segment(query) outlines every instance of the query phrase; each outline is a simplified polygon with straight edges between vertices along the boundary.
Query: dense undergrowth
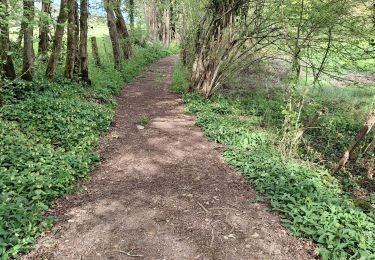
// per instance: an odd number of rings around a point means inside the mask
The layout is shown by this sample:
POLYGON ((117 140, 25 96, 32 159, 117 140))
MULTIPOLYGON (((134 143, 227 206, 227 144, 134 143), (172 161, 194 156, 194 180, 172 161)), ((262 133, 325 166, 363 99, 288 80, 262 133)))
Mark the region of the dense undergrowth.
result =
MULTIPOLYGON (((273 210, 281 213, 283 225, 288 228, 293 235, 306 237, 313 240, 317 245, 317 252, 324 259, 375 259, 375 218, 374 209, 366 210, 357 206, 353 201, 344 191, 342 184, 325 169, 304 161, 283 157, 276 147, 279 134, 279 128, 283 121, 282 112, 282 98, 278 96, 268 100, 266 93, 252 89, 247 94, 235 95, 215 95, 208 100, 194 94, 186 94, 186 81, 184 68, 179 64, 174 69, 172 80, 172 90, 178 93, 184 93, 184 98, 186 111, 197 115, 197 123, 211 140, 221 143, 225 145, 223 156, 226 161, 240 170, 248 179, 261 195, 260 200, 270 203, 273 210)), ((332 136, 326 132, 319 134, 317 131, 310 133, 310 138, 330 138, 339 131, 349 136, 348 131, 357 131, 360 126, 345 118, 345 111, 338 111, 344 116, 337 118, 333 116, 322 120, 327 124, 330 123, 335 126, 347 122, 346 130, 333 128, 332 136)), ((327 149, 334 149, 335 144, 331 144, 327 149)))
MULTIPOLYGON (((115 97, 123 87, 123 82, 131 79, 144 67, 162 57, 168 56, 176 51, 174 48, 164 49, 157 45, 152 47, 136 48, 134 57, 126 62, 120 71, 114 70, 110 59, 104 59, 103 65, 99 68, 92 66, 90 70, 91 86, 84 86, 58 77, 53 83, 39 78, 33 82, 27 82, 18 80, 13 82, 3 82, 3 105, 0 109, 0 251, 1 259, 7 259, 28 250, 39 234, 52 223, 52 219, 43 217, 44 212, 52 205, 54 198, 72 191, 78 179, 87 176, 98 159, 95 149, 99 136, 111 126, 115 104, 115 97)), ((41 76, 43 68, 38 68, 41 76)))

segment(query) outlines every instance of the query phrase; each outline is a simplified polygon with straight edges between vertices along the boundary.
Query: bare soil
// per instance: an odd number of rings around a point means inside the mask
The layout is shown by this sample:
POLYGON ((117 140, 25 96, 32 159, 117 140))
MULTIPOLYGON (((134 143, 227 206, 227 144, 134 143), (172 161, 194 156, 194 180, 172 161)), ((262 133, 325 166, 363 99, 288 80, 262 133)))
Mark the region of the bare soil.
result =
POLYGON ((57 220, 55 227, 40 238, 35 250, 22 259, 216 259, 311 259, 310 247, 306 241, 290 236, 280 224, 279 217, 271 212, 267 205, 255 203, 256 194, 243 177, 223 162, 220 152, 220 146, 207 140, 200 129, 196 126, 194 116, 184 114, 182 100, 176 95, 169 91, 172 67, 177 57, 167 57, 151 66, 125 87, 118 101, 119 105, 116 113, 114 125, 107 137, 103 138, 100 151, 102 158, 101 162, 82 191, 58 201, 54 213, 57 220), (149 117, 151 121, 144 129, 136 125, 142 115, 149 117))

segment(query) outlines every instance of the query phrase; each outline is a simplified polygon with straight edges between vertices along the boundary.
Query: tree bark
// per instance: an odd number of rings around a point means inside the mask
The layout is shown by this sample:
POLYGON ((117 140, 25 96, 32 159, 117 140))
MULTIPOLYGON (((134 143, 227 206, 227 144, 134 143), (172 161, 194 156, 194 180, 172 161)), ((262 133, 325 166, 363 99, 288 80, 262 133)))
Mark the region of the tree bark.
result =
POLYGON ((61 0, 60 5, 60 9, 59 14, 57 20, 57 24, 56 28, 53 42, 52 51, 49 59, 48 62, 46 70, 46 78, 50 80, 54 78, 57 66, 61 51, 64 32, 64 25, 67 19, 66 4, 67 6, 66 0, 61 0))
POLYGON ((163 8, 162 26, 162 42, 164 47, 169 47, 170 43, 170 8, 171 7, 167 6, 163 8))
POLYGON ((125 59, 129 59, 132 55, 132 49, 131 42, 127 28, 124 17, 123 16, 121 10, 121 2, 118 0, 116 0, 114 10, 116 17, 116 26, 120 40, 123 51, 123 54, 125 59))
POLYGON ((23 29, 24 33, 24 38, 23 59, 23 63, 22 74, 21 78, 28 81, 32 81, 34 76, 34 55, 35 57, 33 46, 33 30, 34 8, 34 0, 23 0, 23 14, 24 20, 22 24, 23 29))
POLYGON ((22 24, 21 23, 21 27, 17 37, 16 44, 16 48, 19 49, 21 48, 22 44, 22 42, 24 35, 22 24))
POLYGON ((335 168, 335 172, 337 172, 344 168, 347 163, 351 157, 353 153, 358 147, 359 146, 361 141, 371 130, 375 123, 375 110, 373 110, 369 115, 369 116, 367 120, 360 131, 357 135, 352 143, 349 147, 345 152, 341 159, 338 163, 335 168))
POLYGON ((75 36, 76 42, 75 46, 76 50, 75 60, 74 71, 75 74, 79 74, 80 70, 80 38, 79 31, 80 33, 80 22, 78 10, 79 10, 77 1, 75 1, 75 14, 74 12, 75 20, 75 36))
POLYGON ((8 16, 8 4, 7 0, 1 0, 2 12, 0 17, 3 22, 1 24, 0 31, 0 35, 1 55, 1 61, 0 72, 0 76, 12 80, 16 78, 16 74, 13 61, 11 56, 9 52, 10 52, 9 28, 8 22, 6 17, 8 16))
POLYGON ((195 88, 203 96, 209 97, 212 93, 221 83, 219 79, 222 74, 222 70, 221 69, 224 63, 231 59, 229 56, 235 57, 238 51, 241 41, 224 40, 224 33, 226 29, 230 34, 233 24, 234 14, 240 10, 245 3, 245 0, 240 0, 234 1, 228 0, 226 1, 213 1, 209 9, 201 23, 197 31, 195 46, 195 58, 192 69, 191 78, 191 84, 189 90, 191 91, 195 88), (220 50, 220 54, 215 50, 220 50))
POLYGON ((76 36, 75 31, 76 33, 75 25, 76 27, 75 18, 75 12, 76 4, 75 0, 67 0, 68 18, 67 40, 67 50, 65 68, 64 76, 69 79, 73 79, 74 75, 74 70, 76 55, 76 36))
POLYGON ((144 11, 146 23, 148 41, 150 42, 154 42, 156 41, 158 32, 157 31, 157 11, 156 0, 144 0, 144 11))
POLYGON ((105 8, 107 15, 107 23, 111 40, 112 44, 113 57, 114 61, 114 65, 115 69, 120 69, 121 67, 121 56, 118 31, 116 27, 114 11, 113 10, 113 4, 110 0, 106 0, 104 6, 105 4, 105 8))
MULTIPOLYGON (((39 23, 39 36, 38 53, 38 57, 39 61, 46 62, 48 58, 49 37, 49 25, 41 16, 39 23)), ((51 14, 51 5, 50 0, 43 0, 42 3, 42 7, 41 11, 45 17, 48 16, 48 18, 51 14)))
POLYGON ((88 63, 87 47, 88 37, 88 0, 81 0, 80 3, 81 8, 80 19, 80 55, 81 75, 81 79, 85 82, 89 84, 91 83, 89 78, 88 63))
POLYGON ((96 37, 92 36, 94 37, 91 37, 92 48, 92 52, 95 65, 99 67, 101 66, 100 55, 99 57, 97 42, 96 37))

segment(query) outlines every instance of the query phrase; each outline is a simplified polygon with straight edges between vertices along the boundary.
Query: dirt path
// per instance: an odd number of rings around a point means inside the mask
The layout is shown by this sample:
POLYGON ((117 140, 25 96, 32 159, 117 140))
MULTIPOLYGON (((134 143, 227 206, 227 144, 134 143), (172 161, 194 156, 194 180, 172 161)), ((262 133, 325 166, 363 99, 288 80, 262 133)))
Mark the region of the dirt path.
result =
POLYGON ((139 76, 125 88, 120 98, 114 127, 102 146, 101 152, 103 160, 100 166, 93 172, 91 181, 86 185, 86 191, 71 196, 60 202, 57 211, 58 222, 53 230, 40 239, 37 250, 25 257, 25 259, 204 259, 310 259, 302 241, 292 237, 280 226, 278 218, 270 212, 265 205, 254 203, 255 193, 248 185, 245 180, 222 161, 218 145, 207 140, 199 128, 194 125, 194 116, 184 115, 181 98, 169 92, 170 76, 175 57, 170 57, 157 62, 139 76), (141 131, 135 126, 141 114, 151 117, 151 124, 141 131))

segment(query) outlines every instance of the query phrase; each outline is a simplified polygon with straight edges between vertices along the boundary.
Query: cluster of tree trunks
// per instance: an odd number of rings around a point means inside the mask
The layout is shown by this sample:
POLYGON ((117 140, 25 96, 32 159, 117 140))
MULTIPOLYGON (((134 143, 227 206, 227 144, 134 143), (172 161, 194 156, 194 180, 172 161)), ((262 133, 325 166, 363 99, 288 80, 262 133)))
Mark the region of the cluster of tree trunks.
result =
POLYGON ((113 56, 114 61, 114 65, 116 69, 120 69, 121 67, 121 57, 120 46, 119 35, 116 26, 115 20, 116 20, 113 8, 113 3, 109 0, 105 0, 104 6, 106 11, 107 17, 107 23, 109 31, 110 39, 111 39, 113 56))
MULTIPOLYGON (((109 31, 111 41, 112 45, 112 50, 115 68, 117 69, 121 68, 122 58, 127 59, 131 58, 133 52, 132 49, 132 42, 123 16, 121 10, 121 0, 104 0, 104 6, 107 16, 107 23, 109 31), (122 54, 120 53, 122 49, 122 54)), ((134 12, 132 16, 134 20, 134 12)))
POLYGON ((132 55, 132 48, 130 39, 125 20, 122 14, 121 10, 121 6, 119 1, 115 1, 114 14, 115 12, 116 20, 116 26, 120 40, 123 51, 123 54, 125 59, 129 59, 132 55))
POLYGON ((206 14, 197 32, 195 47, 195 60, 192 69, 190 91, 194 88, 202 95, 207 97, 210 95, 220 82, 218 80, 223 62, 225 60, 229 60, 230 56, 235 57, 237 51, 240 46, 239 43, 245 43, 245 41, 230 39, 223 39, 224 31, 232 31, 234 16, 245 4, 247 2, 243 0, 225 0, 223 1, 212 1, 208 7, 206 14), (225 50, 220 53, 216 50, 225 50))
MULTIPOLYGON (((40 14, 39 25, 38 62, 46 62, 46 69, 45 74, 46 78, 50 80, 54 79, 59 61, 61 58, 66 21, 67 23, 67 53, 65 63, 64 76, 69 79, 73 79, 77 75, 84 81, 89 83, 88 68, 87 41, 88 21, 88 0, 80 0, 80 15, 79 13, 77 0, 61 0, 59 12, 53 36, 50 35, 51 0, 42 0, 42 6, 40 14), (52 46, 50 47, 50 40, 52 40, 52 46)), ((104 5, 107 16, 107 22, 112 45, 112 49, 115 67, 118 70, 121 66, 122 58, 128 59, 133 55, 132 42, 125 20, 121 10, 121 0, 104 0, 104 5)), ((171 38, 170 11, 171 10, 169 0, 150 0, 149 2, 145 2, 145 12, 146 16, 149 40, 154 41, 158 38, 167 47, 170 43, 171 38), (159 1, 165 6, 161 9, 157 7, 159 1)), ((23 17, 22 24, 17 43, 20 47, 23 40, 23 62, 21 78, 29 81, 33 80, 34 74, 34 69, 35 55, 33 47, 33 38, 35 10, 34 0, 23 0, 23 17)), ((6 11, 1 13, 2 18, 5 22, 1 24, 1 30, 0 39, 2 48, 1 51, 1 77, 14 79, 16 75, 11 55, 9 36, 9 31, 7 17, 8 0, 1 0, 2 9, 6 11)), ((128 6, 129 10, 130 28, 134 29, 134 0, 129 0, 128 6)), ((97 49, 96 38, 92 39, 93 49, 97 51, 94 54, 95 65, 100 66, 100 61, 97 49)))
POLYGON ((80 15, 78 15, 78 3, 74 0, 61 0, 60 12, 58 18, 58 24, 55 33, 53 45, 53 50, 48 63, 46 73, 47 78, 51 79, 54 77, 58 60, 60 56, 63 34, 64 36, 64 24, 68 19, 67 38, 67 51, 64 74, 66 78, 73 79, 74 75, 77 74, 83 82, 90 83, 88 71, 88 57, 87 53, 88 29, 88 0, 80 0, 80 15), (60 20, 63 23, 59 23, 60 20))
MULTIPOLYGON (((66 78, 72 79, 75 74, 79 74, 81 79, 85 82, 90 83, 88 75, 87 43, 88 23, 88 0, 81 0, 80 5, 80 17, 78 14, 78 3, 74 0, 61 0, 59 12, 51 49, 51 53, 49 57, 48 56, 50 38, 49 21, 48 21, 51 16, 51 0, 43 0, 39 24, 38 58, 39 62, 47 62, 46 69, 46 78, 50 80, 54 79, 62 48, 65 24, 68 19, 67 38, 67 51, 64 74, 66 78)), ((34 69, 35 55, 33 45, 33 38, 35 9, 34 0, 23 0, 23 18, 20 33, 22 37, 18 39, 16 44, 21 44, 23 38, 23 62, 21 78, 30 81, 34 79, 34 69)), ((1 0, 1 19, 2 21, 0 31, 0 43, 2 47, 0 52, 1 58, 0 74, 2 78, 15 79, 16 75, 11 55, 9 35, 9 27, 7 19, 8 13, 8 0, 1 0)))
POLYGON ((168 47, 172 39, 171 26, 171 14, 173 13, 173 9, 170 0, 144 0, 144 13, 146 22, 147 32, 147 38, 149 42, 154 42, 158 40, 164 45, 162 46, 168 47))

